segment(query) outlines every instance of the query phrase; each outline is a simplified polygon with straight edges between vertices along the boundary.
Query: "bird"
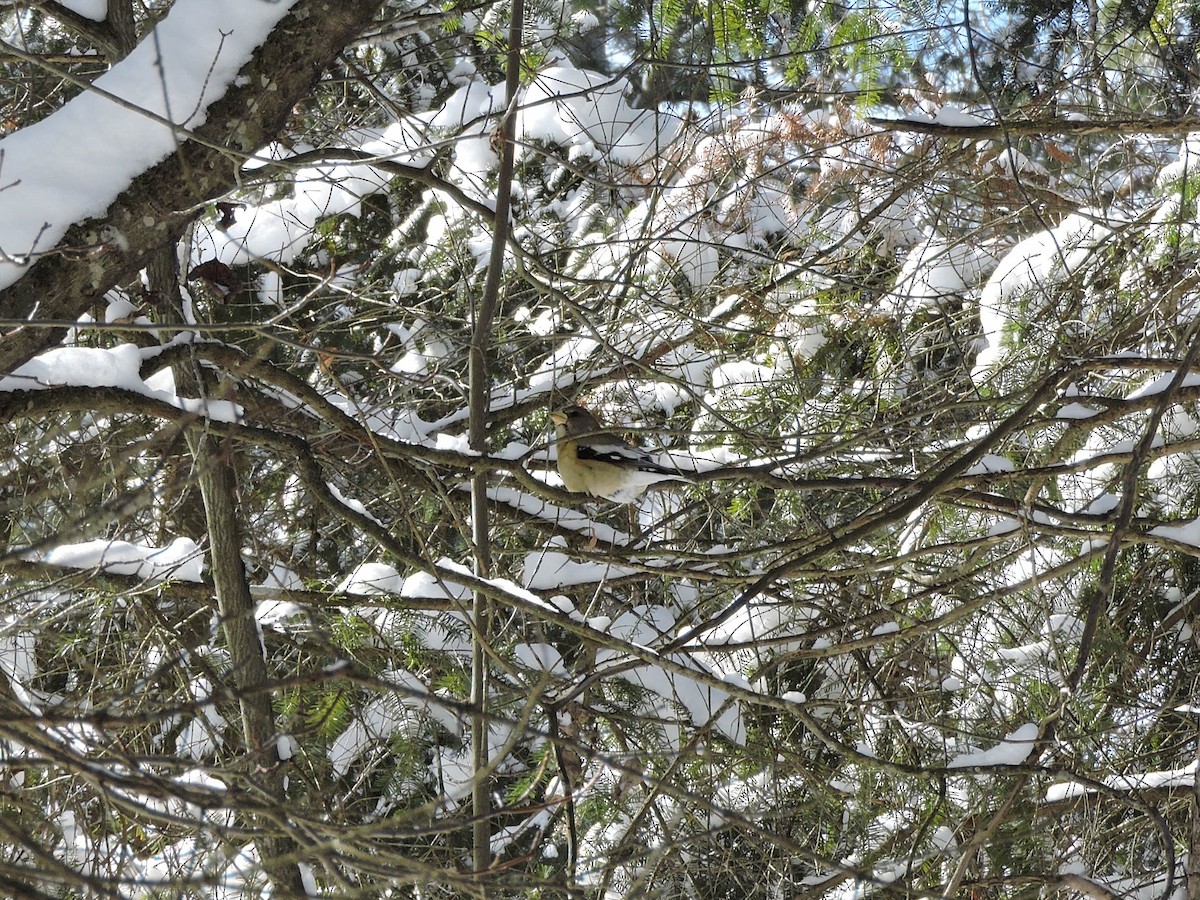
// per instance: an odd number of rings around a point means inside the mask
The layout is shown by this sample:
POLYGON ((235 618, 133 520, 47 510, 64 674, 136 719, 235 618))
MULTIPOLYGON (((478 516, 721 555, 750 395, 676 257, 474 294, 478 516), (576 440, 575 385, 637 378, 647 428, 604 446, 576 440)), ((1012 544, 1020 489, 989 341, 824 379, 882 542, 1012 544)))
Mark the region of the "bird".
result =
POLYGON ((557 466, 566 490, 622 503, 631 503, 644 493, 648 487, 663 481, 692 481, 688 475, 662 466, 643 450, 605 428, 588 409, 578 405, 572 405, 550 413, 556 427, 557 466))

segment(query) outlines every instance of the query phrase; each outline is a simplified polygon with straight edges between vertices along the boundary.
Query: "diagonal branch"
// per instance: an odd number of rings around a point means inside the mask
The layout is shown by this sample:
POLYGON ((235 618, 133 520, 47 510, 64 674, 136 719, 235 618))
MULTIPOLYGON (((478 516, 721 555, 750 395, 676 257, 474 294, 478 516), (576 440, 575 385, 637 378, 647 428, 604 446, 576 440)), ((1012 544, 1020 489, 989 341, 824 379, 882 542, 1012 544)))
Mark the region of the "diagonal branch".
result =
MULTIPOLYGON (((74 224, 58 244, 58 252, 47 254, 34 263, 20 280, 0 292, 0 309, 21 318, 72 320, 90 308, 94 298, 138 273, 155 249, 179 237, 202 202, 225 193, 236 185, 243 158, 281 133, 292 107, 310 92, 320 76, 349 42, 372 21, 383 0, 299 0, 243 70, 234 87, 208 108, 206 122, 194 130, 197 139, 185 141, 170 157, 141 174, 110 206, 104 217, 74 224), (120 242, 104 239, 106 233, 120 234, 120 242), (91 248, 87 254, 72 253, 70 248, 91 248)), ((63 338, 66 328, 22 328, 0 336, 0 372, 10 371, 63 338)), ((86 143, 90 136, 81 132, 79 140, 86 143)))
POLYGON ((981 121, 977 124, 952 124, 917 118, 868 117, 866 121, 871 125, 886 131, 901 131, 926 134, 947 138, 973 140, 1004 138, 1015 136, 1080 136, 1148 134, 1183 135, 1200 129, 1200 117, 1192 115, 1172 117, 1143 116, 1105 119, 1081 119, 1054 117, 992 121, 981 121))

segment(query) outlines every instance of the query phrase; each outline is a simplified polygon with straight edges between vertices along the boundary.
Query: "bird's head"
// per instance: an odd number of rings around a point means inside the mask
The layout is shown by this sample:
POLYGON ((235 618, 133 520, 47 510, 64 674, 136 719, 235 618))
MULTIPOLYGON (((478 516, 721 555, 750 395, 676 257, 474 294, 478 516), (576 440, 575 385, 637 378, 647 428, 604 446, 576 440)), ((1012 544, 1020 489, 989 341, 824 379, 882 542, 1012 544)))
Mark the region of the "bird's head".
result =
POLYGON ((570 405, 551 412, 550 417, 553 423, 562 431, 571 436, 597 433, 601 431, 601 427, 598 421, 588 409, 578 405, 570 405))

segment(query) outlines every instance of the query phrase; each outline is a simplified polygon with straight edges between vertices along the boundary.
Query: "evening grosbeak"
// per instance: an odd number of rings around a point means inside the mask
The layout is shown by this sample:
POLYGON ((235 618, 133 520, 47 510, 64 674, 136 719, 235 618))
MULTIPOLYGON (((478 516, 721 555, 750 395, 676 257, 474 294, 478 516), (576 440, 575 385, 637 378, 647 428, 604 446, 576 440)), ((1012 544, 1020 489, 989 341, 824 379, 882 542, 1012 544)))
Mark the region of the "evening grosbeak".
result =
POLYGON ((602 427, 591 412, 580 406, 574 405, 551 413, 557 435, 557 467, 567 490, 623 503, 632 502, 651 485, 668 480, 690 481, 689 476, 666 468, 654 461, 647 453, 602 427))

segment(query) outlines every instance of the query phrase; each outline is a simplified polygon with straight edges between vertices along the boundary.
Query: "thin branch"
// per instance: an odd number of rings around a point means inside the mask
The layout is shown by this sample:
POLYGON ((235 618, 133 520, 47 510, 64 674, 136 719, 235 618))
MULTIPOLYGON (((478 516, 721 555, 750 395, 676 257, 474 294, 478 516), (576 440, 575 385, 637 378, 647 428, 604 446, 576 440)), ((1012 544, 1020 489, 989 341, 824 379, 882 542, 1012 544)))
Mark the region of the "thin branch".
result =
POLYGON ((1107 119, 1080 119, 1056 117, 1005 120, 997 122, 982 122, 977 125, 949 124, 923 119, 908 118, 866 117, 867 123, 884 131, 900 131, 926 134, 946 138, 972 140, 1001 139, 1016 136, 1043 136, 1047 135, 1076 136, 1151 134, 1181 135, 1200 130, 1200 116, 1164 117, 1145 116, 1107 119))

